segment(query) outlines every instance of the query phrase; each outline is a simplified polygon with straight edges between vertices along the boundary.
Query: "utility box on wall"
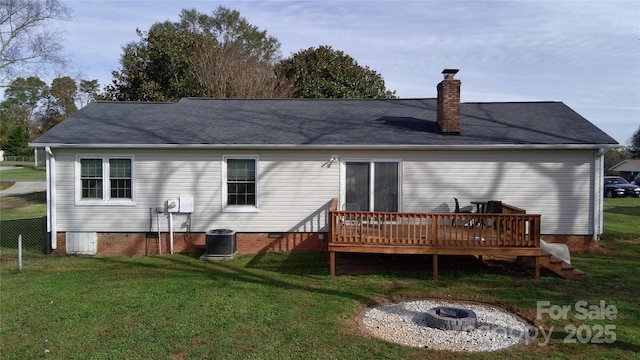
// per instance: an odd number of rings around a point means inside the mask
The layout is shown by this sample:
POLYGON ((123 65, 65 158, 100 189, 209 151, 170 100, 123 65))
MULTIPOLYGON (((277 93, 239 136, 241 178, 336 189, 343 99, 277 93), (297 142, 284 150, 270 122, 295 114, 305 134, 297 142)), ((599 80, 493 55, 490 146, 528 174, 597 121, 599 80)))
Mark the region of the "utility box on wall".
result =
POLYGON ((193 213, 194 202, 193 197, 187 196, 181 196, 179 199, 179 212, 182 213, 193 213))
POLYGON ((193 197, 189 196, 181 196, 178 198, 171 198, 166 201, 166 206, 167 212, 172 213, 179 213, 188 214, 193 213, 194 202, 193 197))

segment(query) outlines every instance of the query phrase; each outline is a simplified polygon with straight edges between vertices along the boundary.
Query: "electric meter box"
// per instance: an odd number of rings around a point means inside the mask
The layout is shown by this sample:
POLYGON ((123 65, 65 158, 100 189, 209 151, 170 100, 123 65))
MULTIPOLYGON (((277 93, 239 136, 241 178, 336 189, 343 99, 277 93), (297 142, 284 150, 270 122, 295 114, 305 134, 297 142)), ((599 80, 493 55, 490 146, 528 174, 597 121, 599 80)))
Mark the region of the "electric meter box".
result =
POLYGON ((179 199, 173 198, 175 199, 168 199, 167 202, 167 212, 171 213, 175 213, 179 211, 179 199))

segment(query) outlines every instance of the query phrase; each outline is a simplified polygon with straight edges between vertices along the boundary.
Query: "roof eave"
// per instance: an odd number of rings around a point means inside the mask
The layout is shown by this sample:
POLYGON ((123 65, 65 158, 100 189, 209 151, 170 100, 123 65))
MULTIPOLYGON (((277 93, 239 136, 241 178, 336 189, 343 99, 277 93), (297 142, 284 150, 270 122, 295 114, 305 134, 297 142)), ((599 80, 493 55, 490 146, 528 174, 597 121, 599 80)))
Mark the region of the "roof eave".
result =
POLYGON ((481 150, 524 150, 528 149, 537 150, 566 150, 611 149, 620 147, 620 144, 489 144, 485 145, 479 144, 424 145, 406 144, 377 145, 355 144, 73 144, 51 143, 29 143, 29 147, 41 148, 48 147, 62 149, 84 148, 135 149, 229 149, 283 150, 296 149, 314 150, 335 149, 370 150, 481 150))

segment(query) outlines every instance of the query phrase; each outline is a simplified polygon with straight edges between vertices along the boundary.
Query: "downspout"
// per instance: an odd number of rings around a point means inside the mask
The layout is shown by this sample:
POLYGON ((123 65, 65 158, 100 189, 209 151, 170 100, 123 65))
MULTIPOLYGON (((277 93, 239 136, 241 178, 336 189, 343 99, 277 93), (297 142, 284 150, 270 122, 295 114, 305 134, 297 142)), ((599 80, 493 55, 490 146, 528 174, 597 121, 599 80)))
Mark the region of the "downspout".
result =
POLYGON ((57 250, 56 208, 55 163, 55 157, 52 152, 50 147, 45 147, 46 157, 46 181, 47 213, 47 231, 50 235, 51 250, 57 250))
POLYGON ((594 168, 594 180, 593 219, 593 241, 599 241, 601 235, 603 231, 603 216, 604 194, 603 195, 604 187, 604 159, 605 149, 601 147, 595 155, 594 168))
POLYGON ((172 213, 168 213, 169 221, 169 227, 170 245, 169 243, 170 249, 170 254, 173 254, 174 248, 174 214, 172 213))

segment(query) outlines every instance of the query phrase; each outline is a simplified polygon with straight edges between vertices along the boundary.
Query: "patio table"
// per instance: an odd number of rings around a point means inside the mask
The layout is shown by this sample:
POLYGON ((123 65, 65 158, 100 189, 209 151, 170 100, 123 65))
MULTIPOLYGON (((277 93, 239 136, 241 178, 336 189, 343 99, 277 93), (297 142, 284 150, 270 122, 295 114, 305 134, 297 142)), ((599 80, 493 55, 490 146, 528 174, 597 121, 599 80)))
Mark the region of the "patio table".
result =
POLYGON ((488 201, 484 200, 481 201, 477 200, 476 201, 472 201, 469 203, 476 205, 476 212, 479 213, 485 213, 487 204, 488 204, 488 201))

